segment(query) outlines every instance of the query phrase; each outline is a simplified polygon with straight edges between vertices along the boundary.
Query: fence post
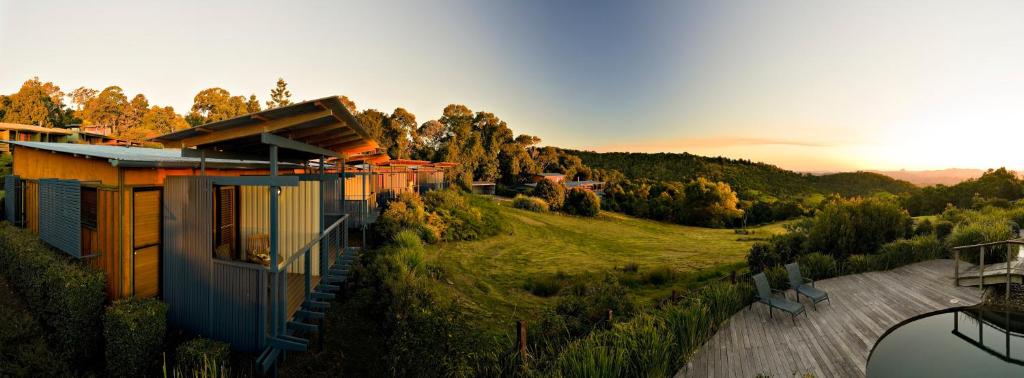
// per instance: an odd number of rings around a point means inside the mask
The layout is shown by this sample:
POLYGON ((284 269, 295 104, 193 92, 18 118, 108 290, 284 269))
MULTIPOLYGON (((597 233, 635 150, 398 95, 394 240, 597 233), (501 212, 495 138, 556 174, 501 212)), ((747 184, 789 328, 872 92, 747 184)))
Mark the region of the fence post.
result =
POLYGON ((607 320, 610 326, 612 324, 613 318, 613 311, 612 309, 608 309, 607 312, 607 320))
POLYGON ((731 282, 734 286, 737 282, 737 274, 736 270, 733 270, 731 273, 731 282))
POLYGON ((1006 243, 1006 267, 1007 271, 1006 273, 1005 296, 1005 304, 1009 304, 1009 298, 1011 275, 1011 252, 1010 248, 1015 244, 1010 243, 1006 243))
POLYGON ((527 340, 526 323, 522 320, 516 320, 517 346, 521 357, 523 366, 525 367, 527 363, 527 340))
POLYGON ((959 287, 959 249, 954 249, 954 271, 955 285, 959 287))
POLYGON ((672 303, 676 303, 678 299, 678 295, 677 290, 673 289, 671 293, 671 299, 672 303))
POLYGON ((979 289, 981 289, 983 294, 984 285, 985 257, 986 247, 982 246, 980 250, 979 273, 980 280, 979 285, 979 289))

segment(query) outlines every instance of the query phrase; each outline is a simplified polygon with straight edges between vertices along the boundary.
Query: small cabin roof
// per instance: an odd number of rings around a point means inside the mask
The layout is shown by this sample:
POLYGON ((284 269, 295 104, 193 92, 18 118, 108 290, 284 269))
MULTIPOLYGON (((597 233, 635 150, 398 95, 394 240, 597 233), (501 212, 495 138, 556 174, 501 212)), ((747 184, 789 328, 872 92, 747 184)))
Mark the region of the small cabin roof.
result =
POLYGON ((564 176, 564 174, 562 173, 540 173, 537 175, 547 177, 557 177, 564 176))
POLYGON ((395 166, 399 166, 414 167, 423 166, 431 164, 431 162, 426 160, 401 159, 392 159, 386 162, 380 164, 382 165, 395 166))
POLYGON ((494 186, 495 184, 495 182, 478 181, 473 181, 471 185, 474 186, 494 186))
MULTIPOLYGON (((122 167, 179 168, 198 168, 201 162, 201 158, 182 156, 181 149, 166 148, 162 149, 141 147, 129 147, 109 145, 39 142, 11 141, 0 141, 15 146, 100 159, 107 159, 113 166, 122 167)), ((266 161, 226 159, 218 158, 206 158, 206 166, 212 168, 265 168, 270 164, 266 161)), ((280 164, 284 166, 293 166, 293 164, 280 164)))
POLYGON ((167 147, 180 148, 193 147, 231 154, 267 156, 271 144, 283 147, 279 152, 280 158, 285 161, 297 161, 314 159, 321 155, 351 155, 376 149, 378 144, 344 105, 336 95, 248 114, 225 120, 205 124, 159 136, 151 139, 167 147))
POLYGON ((6 123, 0 122, 0 130, 28 131, 38 133, 49 134, 72 135, 73 131, 61 128, 54 128, 31 125, 12 123, 6 123))
POLYGON ((590 185, 602 185, 605 183, 602 181, 583 180, 581 181, 570 181, 564 182, 565 186, 570 188, 579 186, 590 185))

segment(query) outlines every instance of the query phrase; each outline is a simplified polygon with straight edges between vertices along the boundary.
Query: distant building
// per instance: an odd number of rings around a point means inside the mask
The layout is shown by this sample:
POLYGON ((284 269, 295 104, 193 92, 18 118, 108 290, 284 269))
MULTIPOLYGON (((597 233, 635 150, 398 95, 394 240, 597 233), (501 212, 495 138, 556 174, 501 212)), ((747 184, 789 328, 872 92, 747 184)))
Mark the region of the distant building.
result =
POLYGON ((601 181, 582 180, 584 181, 568 181, 563 184, 569 189, 575 188, 579 188, 594 191, 604 190, 603 189, 605 183, 601 181))
POLYGON ((472 192, 475 194, 481 194, 494 195, 495 193, 496 184, 494 182, 474 181, 472 184, 472 192))
MULTIPOLYGON (((59 128, 52 128, 39 126, 10 123, 0 123, 0 140, 7 141, 57 142, 61 143, 69 141, 69 137, 74 133, 70 130, 59 128)), ((10 154, 10 148, 8 144, 0 143, 0 152, 6 154, 10 154)))
POLYGON ((533 175, 532 179, 533 183, 537 183, 541 180, 546 179, 556 183, 562 183, 565 179, 565 175, 561 173, 541 173, 533 175))

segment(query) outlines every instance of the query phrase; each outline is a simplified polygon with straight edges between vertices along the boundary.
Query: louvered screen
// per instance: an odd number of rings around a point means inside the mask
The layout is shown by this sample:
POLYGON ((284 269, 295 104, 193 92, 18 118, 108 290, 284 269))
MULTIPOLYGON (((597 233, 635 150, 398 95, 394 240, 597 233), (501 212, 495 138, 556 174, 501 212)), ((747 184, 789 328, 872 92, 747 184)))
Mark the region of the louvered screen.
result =
POLYGON ((48 244, 76 258, 81 258, 81 192, 80 183, 76 180, 40 179, 38 186, 39 238, 48 244))
POLYGON ((15 175, 10 175, 5 177, 4 185, 5 193, 5 215, 7 220, 17 225, 21 225, 20 213, 21 203, 21 186, 19 182, 19 177, 15 175))
POLYGON ((236 223, 235 214, 235 187, 222 187, 218 189, 218 201, 217 206, 218 212, 217 216, 218 230, 218 247, 226 245, 234 252, 235 239, 235 227, 236 223))

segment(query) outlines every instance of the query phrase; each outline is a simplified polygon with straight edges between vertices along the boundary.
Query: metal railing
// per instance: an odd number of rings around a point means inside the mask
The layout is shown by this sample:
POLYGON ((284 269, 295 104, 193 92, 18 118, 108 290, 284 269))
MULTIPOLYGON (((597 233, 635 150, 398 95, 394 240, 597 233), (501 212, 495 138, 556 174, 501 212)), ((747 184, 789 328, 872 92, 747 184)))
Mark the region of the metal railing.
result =
POLYGON ((1008 302, 1010 292, 1009 287, 1013 270, 1012 264, 1014 260, 1011 258, 1013 249, 1010 247, 1024 245, 1024 238, 1001 241, 984 243, 953 247, 954 271, 954 282, 957 287, 960 283, 960 252, 964 250, 973 249, 980 249, 978 266, 979 289, 982 289, 982 295, 984 295, 985 270, 986 269, 985 260, 986 250, 993 250, 997 247, 1005 245, 1006 274, 1005 281, 1006 287, 1005 294, 1005 298, 1008 302))
POLYGON ((274 267, 268 267, 270 290, 270 302, 268 308, 269 329, 267 333, 271 346, 287 350, 306 350, 307 340, 293 337, 288 334, 289 325, 297 328, 303 325, 292 321, 298 315, 302 317, 317 317, 316 312, 327 307, 327 303, 318 301, 317 294, 317 285, 337 281, 331 275, 331 270, 344 254, 348 243, 348 217, 347 213, 334 222, 317 237, 298 249, 274 267), (289 287, 289 272, 301 262, 302 283, 300 287, 289 287), (289 297, 294 298, 301 294, 301 299, 296 308, 289 308, 289 297), (319 266, 314 271, 313 262, 313 252, 318 252, 319 266), (314 272, 318 273, 314 280, 314 272))

